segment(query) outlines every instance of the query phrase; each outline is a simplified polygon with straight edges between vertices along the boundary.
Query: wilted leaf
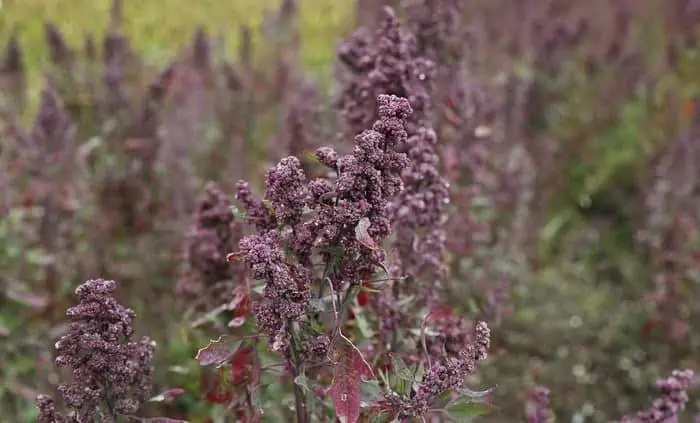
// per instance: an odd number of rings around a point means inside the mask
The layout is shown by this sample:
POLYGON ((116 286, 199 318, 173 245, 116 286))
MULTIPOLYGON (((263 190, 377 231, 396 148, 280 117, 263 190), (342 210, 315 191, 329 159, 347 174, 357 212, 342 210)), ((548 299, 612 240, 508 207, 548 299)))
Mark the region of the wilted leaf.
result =
POLYGON ((228 254, 227 253, 226 260, 229 262, 233 262, 241 258, 242 257, 242 253, 240 252, 233 252, 228 254))
POLYGON ((349 342, 341 337, 334 347, 334 357, 337 361, 335 364, 333 381, 330 392, 337 418, 344 423, 356 423, 360 414, 360 385, 363 379, 368 379, 373 377, 372 371, 359 350, 349 342))
POLYGON ((223 335, 216 340, 210 341, 206 347, 199 349, 196 358, 201 366, 206 366, 215 365, 216 367, 220 367, 232 358, 237 351, 242 341, 226 342, 223 339, 223 335))
POLYGON ((363 217, 358 223, 355 228, 355 236, 358 242, 367 248, 373 250, 379 249, 379 247, 371 236, 369 235, 368 230, 371 224, 369 218, 363 217))
POLYGON ((244 302, 247 298, 246 287, 242 285, 237 285, 234 289, 234 295, 232 300, 228 303, 227 308, 229 310, 236 310, 240 306, 244 305, 244 302))
POLYGON ((231 320, 228 324, 228 327, 230 327, 234 328, 242 326, 245 322, 246 321, 246 317, 244 316, 240 316, 242 317, 236 317, 231 320))
POLYGON ((186 391, 181 388, 172 388, 166 390, 155 396, 149 399, 149 402, 163 402, 168 403, 184 393, 186 391))

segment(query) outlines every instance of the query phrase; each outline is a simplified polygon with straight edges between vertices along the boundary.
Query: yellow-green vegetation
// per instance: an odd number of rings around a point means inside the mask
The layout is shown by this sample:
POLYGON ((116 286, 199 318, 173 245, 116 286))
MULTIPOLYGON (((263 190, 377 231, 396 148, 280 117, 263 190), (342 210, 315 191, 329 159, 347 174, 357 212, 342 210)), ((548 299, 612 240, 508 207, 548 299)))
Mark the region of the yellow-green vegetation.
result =
MULTIPOLYGON (((214 37, 223 36, 229 53, 236 50, 240 26, 248 25, 255 29, 261 25, 266 10, 274 10, 281 0, 126 0, 124 4, 125 28, 136 48, 144 54, 146 59, 159 63, 164 61, 191 37, 194 29, 199 25, 204 25, 214 37)), ((50 20, 60 28, 69 43, 73 45, 81 45, 86 34, 91 33, 99 39, 107 25, 112 0, 0 0, 0 40, 5 40, 13 29, 17 29, 25 50, 31 85, 34 91, 45 58, 44 23, 50 20)), ((300 0, 301 9, 299 26, 302 39, 304 64, 310 69, 319 72, 327 72, 327 65, 332 58, 338 38, 351 25, 354 2, 346 0, 300 0)))

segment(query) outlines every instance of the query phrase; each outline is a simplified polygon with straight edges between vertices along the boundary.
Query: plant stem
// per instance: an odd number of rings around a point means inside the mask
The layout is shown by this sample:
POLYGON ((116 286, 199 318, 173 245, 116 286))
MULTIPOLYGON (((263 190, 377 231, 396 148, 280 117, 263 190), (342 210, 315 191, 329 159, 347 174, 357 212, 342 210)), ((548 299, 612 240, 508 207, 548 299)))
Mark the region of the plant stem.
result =
POLYGON ((295 408, 297 419, 297 423, 308 423, 307 414, 307 407, 305 394, 301 387, 296 384, 295 380, 300 374, 300 366, 299 353, 296 341, 294 328, 292 322, 288 320, 288 331, 291 341, 290 349, 294 390, 295 400, 295 408))
POLYGON ((359 285, 355 284, 351 284, 348 288, 343 299, 342 300, 340 306, 340 310, 338 320, 338 326, 341 327, 343 323, 346 314, 352 301, 353 297, 354 288, 359 285))

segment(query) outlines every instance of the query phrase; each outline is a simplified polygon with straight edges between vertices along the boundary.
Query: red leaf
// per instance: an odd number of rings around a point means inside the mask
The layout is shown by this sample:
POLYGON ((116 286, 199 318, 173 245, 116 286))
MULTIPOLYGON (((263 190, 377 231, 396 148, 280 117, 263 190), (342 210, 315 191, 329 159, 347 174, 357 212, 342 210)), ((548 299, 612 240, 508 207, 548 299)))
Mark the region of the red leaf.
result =
POLYGON ((235 385, 243 382, 251 371, 250 367, 252 363, 252 355, 254 350, 252 346, 247 346, 249 347, 242 348, 232 357, 230 362, 232 367, 231 370, 231 383, 235 385))
POLYGON ((217 404, 226 404, 232 402, 234 392, 228 384, 222 371, 220 368, 215 376, 214 386, 207 390, 205 394, 205 400, 210 403, 217 404))
POLYGON ((342 423, 356 423, 360 415, 360 384, 363 379, 373 378, 373 372, 358 349, 349 342, 342 338, 340 338, 334 347, 333 356, 336 361, 334 369, 334 375, 330 393, 335 410, 336 415, 342 423))
POLYGON ((250 301, 244 285, 238 285, 234 291, 234 297, 228 305, 227 308, 233 312, 233 319, 228 324, 229 327, 239 327, 244 324, 250 311, 250 301))
POLYGON ((216 340, 210 341, 206 347, 200 349, 195 357, 201 366, 207 366, 214 365, 220 367, 232 358, 237 351, 241 341, 235 341, 237 342, 219 344, 223 341, 223 336, 216 340))

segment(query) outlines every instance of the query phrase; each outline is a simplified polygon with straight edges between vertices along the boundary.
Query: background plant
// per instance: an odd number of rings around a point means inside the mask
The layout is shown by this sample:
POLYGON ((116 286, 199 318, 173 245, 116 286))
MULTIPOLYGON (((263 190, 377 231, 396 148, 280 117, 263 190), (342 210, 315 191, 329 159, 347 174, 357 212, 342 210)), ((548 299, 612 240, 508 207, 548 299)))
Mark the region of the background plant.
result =
MULTIPOLYGON (((693 146, 697 137, 697 7, 692 1, 596 2, 578 3, 543 0, 520 2, 412 2, 391 2, 403 27, 415 35, 417 52, 438 64, 431 97, 441 170, 450 183, 451 204, 447 211, 447 257, 451 274, 446 283, 453 315, 486 319, 493 328, 490 357, 470 380, 470 386, 499 385, 488 397, 499 408, 484 420, 525 420, 524 405, 533 386, 548 386, 553 414, 562 421, 579 416, 602 422, 645 409, 656 392, 650 381, 669 375, 674 368, 697 368, 697 284, 694 272, 693 146)), ((262 187, 264 171, 283 157, 296 154, 308 175, 322 176, 327 172, 306 153, 329 143, 342 152, 350 145, 334 138, 342 124, 331 107, 337 38, 359 24, 373 31, 381 20, 381 2, 362 2, 363 18, 352 20, 354 4, 310 0, 262 14, 272 4, 236 2, 189 10, 165 2, 138 9, 133 2, 74 4, 4 1, 0 18, 0 34, 7 43, 0 69, 0 170, 0 287, 1 379, 0 406, 9 422, 35 419, 34 397, 58 383, 50 348, 63 330, 61 312, 69 306, 75 282, 99 276, 120 281, 119 297, 142 316, 142 326, 158 343, 156 393, 182 386, 184 394, 148 402, 143 413, 198 421, 224 418, 224 406, 206 404, 245 384, 230 384, 223 369, 202 368, 192 357, 245 309, 241 295, 234 294, 229 304, 195 312, 190 303, 174 300, 172 293, 179 275, 187 267, 186 238, 206 180, 215 180, 230 199, 240 177, 262 187), (32 165, 53 160, 49 152, 60 152, 55 167, 32 165), (67 131, 46 129, 57 116, 67 131), (45 26, 44 19, 72 23, 45 26)), ((271 401, 282 393, 270 384, 259 398, 268 419, 283 419, 291 404, 271 401)), ((361 292, 348 315, 349 324, 364 329, 368 292, 361 292)), ((252 369, 251 355, 243 348, 233 361, 252 369)), ((237 336, 253 329, 250 318, 241 327, 224 329, 237 336)), ((432 323, 452 321, 447 312, 432 323)), ((698 407, 690 400, 688 416, 698 407)))

